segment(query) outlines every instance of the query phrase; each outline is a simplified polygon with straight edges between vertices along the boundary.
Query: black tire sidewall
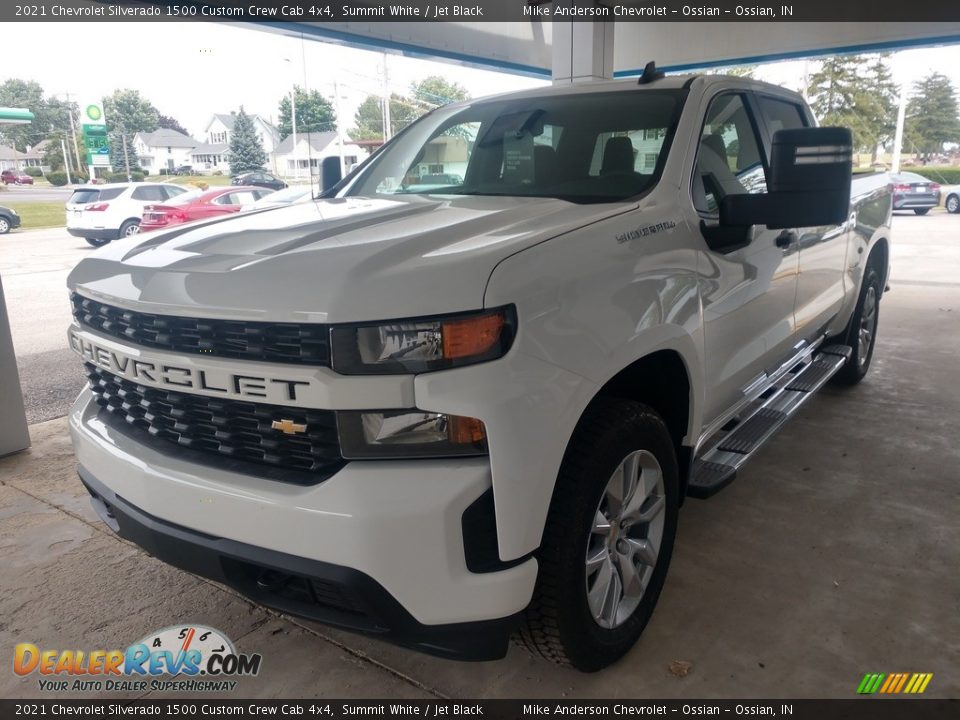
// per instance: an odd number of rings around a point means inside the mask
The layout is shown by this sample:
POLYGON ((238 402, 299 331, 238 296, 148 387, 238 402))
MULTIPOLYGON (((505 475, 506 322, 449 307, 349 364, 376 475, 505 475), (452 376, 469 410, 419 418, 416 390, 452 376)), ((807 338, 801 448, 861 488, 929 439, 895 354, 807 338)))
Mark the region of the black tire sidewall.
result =
POLYGON ((945 203, 945 206, 948 212, 955 214, 960 213, 960 197, 953 195, 949 195, 945 203), (950 207, 951 199, 955 203, 955 207, 951 210, 950 207))
POLYGON ((858 381, 866 375, 870 367, 878 333, 879 325, 880 304, 881 292, 879 275, 874 267, 868 266, 865 273, 863 282, 855 311, 851 320, 851 324, 848 332, 847 341, 852 349, 852 354, 844 369, 841 379, 849 381, 858 381), (859 335, 864 303, 869 287, 874 287, 876 298, 874 331, 868 351, 868 356, 865 363, 860 364, 859 335))
POLYGON ((123 239, 130 236, 126 233, 131 226, 139 227, 139 222, 128 220, 122 224, 119 230, 119 239, 123 239))
POLYGON ((574 514, 567 527, 578 529, 568 535, 566 576, 562 581, 567 587, 571 601, 561 611, 559 619, 562 639, 572 664, 582 671, 599 670, 625 654, 636 642, 651 617, 664 584, 673 550, 677 526, 679 501, 679 475, 674 447, 666 428, 652 412, 634 403, 629 403, 635 406, 637 417, 590 446, 575 447, 573 452, 584 453, 577 464, 576 481, 581 491, 574 514), (594 621, 587 602, 585 560, 589 535, 600 500, 610 477, 623 458, 633 451, 642 449, 652 453, 660 465, 663 474, 666 503, 664 531, 656 567, 641 602, 628 621, 614 629, 603 628, 594 621), (660 431, 651 431, 651 420, 658 422, 660 431))
POLYGON ((96 248, 102 247, 110 242, 110 241, 106 239, 92 238, 85 238, 86 242, 93 247, 96 248))

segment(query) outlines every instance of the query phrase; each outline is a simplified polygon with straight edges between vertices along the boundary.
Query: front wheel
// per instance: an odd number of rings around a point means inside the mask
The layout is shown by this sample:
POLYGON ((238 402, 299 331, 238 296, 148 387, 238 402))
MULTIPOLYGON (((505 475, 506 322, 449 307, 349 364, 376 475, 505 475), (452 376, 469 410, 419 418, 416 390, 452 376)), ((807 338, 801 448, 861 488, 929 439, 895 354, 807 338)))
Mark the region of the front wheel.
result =
POLYGON ((85 238, 86 242, 93 247, 98 248, 103 246, 110 242, 108 239, 100 238, 85 238))
POLYGON ((559 473, 538 558, 540 567, 537 585, 518 638, 521 645, 551 661, 591 673, 618 661, 635 643, 651 617, 667 573, 675 539, 679 501, 679 475, 674 445, 664 422, 652 409, 639 403, 603 397, 593 403, 584 416, 567 451, 559 473))
POLYGON ((8 233, 10 230, 10 222, 4 217, 0 216, 0 235, 8 233))
POLYGON ((949 213, 954 214, 960 213, 960 196, 955 194, 951 194, 946 200, 945 205, 946 209, 949 213))
POLYGON ((915 214, 920 216, 925 215, 929 212, 930 208, 915 208, 914 211, 915 214))
POLYGON ((869 369, 875 345, 879 318, 879 302, 881 294, 880 279, 878 273, 872 266, 868 266, 864 278, 859 299, 846 334, 847 342, 852 348, 851 357, 835 375, 833 379, 840 385, 855 385, 865 377, 869 369))

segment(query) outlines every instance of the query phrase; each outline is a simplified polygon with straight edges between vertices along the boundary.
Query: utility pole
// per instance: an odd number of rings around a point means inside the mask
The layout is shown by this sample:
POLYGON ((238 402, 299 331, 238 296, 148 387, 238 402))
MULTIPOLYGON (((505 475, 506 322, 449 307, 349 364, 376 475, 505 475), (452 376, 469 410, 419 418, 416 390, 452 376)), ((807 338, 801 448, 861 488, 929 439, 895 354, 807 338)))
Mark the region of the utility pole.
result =
POLYGON ((69 154, 68 156, 66 145, 64 138, 61 138, 61 146, 62 152, 64 159, 64 165, 67 176, 68 185, 72 185, 73 183, 71 176, 69 154))
POLYGON ((68 114, 70 122, 71 133, 77 166, 78 170, 82 165, 76 135, 77 135, 74 122, 74 118, 70 106, 70 93, 65 93, 68 109, 68 114))
POLYGON ((390 108, 390 98, 387 57, 387 53, 385 51, 383 55, 384 60, 383 69, 383 137, 384 142, 388 141, 392 136, 390 108))
POLYGON ((292 153, 294 164, 294 178, 299 180, 299 162, 297 152, 297 136, 296 113, 295 101, 296 85, 294 85, 291 91, 291 112, 292 134, 292 153))
POLYGON ((123 147, 126 174, 127 178, 127 182, 132 182, 132 177, 130 169, 128 153, 127 146, 126 135, 125 131, 121 131, 121 135, 123 147))
POLYGON ((905 81, 901 87, 894 142, 892 162, 891 163, 891 173, 896 174, 900 172, 902 144, 905 121, 905 112, 907 101, 907 84, 905 81))
POLYGON ((338 147, 340 161, 341 177, 346 175, 344 167, 344 154, 341 127, 342 123, 342 119, 340 101, 340 94, 338 81, 334 79, 335 102, 336 124, 336 128, 338 147))

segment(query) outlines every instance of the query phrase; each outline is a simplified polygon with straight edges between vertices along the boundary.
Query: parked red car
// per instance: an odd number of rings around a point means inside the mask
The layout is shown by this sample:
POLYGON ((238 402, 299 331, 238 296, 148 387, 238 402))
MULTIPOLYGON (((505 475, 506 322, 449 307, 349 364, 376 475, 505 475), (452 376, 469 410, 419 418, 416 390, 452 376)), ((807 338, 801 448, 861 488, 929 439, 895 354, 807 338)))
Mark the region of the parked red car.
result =
POLYGON ((19 170, 8 169, 1 172, 0 175, 0 179, 4 184, 33 185, 35 181, 33 177, 19 170))
POLYGON ((191 191, 175 197, 162 204, 147 205, 144 209, 139 232, 143 233, 191 221, 211 218, 237 212, 242 205, 254 202, 273 191, 265 188, 251 187, 223 187, 215 189, 191 191))

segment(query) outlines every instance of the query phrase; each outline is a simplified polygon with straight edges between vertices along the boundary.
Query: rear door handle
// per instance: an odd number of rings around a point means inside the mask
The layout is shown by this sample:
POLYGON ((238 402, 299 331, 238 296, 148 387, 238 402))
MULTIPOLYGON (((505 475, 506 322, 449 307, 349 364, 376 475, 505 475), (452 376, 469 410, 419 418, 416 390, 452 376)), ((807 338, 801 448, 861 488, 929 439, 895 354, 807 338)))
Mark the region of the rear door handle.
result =
POLYGON ((798 238, 795 232, 787 230, 783 230, 777 237, 775 242, 778 248, 787 249, 797 242, 798 238))

